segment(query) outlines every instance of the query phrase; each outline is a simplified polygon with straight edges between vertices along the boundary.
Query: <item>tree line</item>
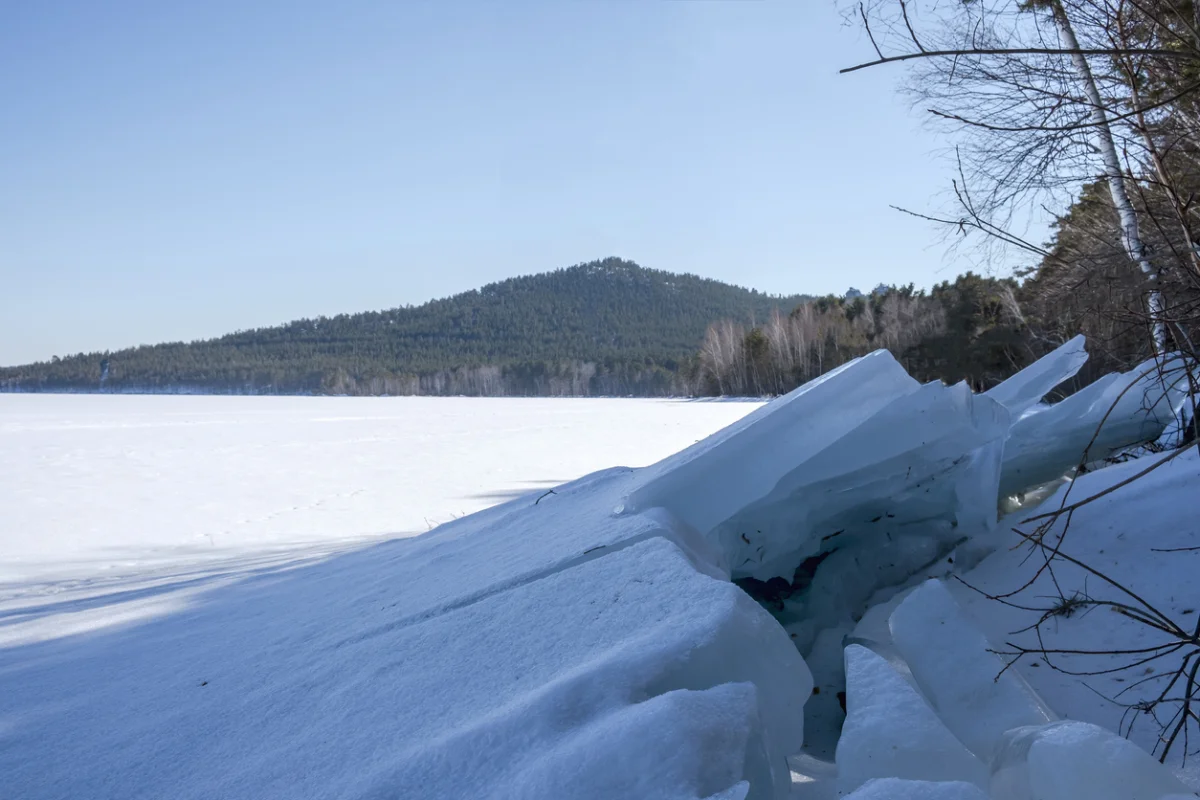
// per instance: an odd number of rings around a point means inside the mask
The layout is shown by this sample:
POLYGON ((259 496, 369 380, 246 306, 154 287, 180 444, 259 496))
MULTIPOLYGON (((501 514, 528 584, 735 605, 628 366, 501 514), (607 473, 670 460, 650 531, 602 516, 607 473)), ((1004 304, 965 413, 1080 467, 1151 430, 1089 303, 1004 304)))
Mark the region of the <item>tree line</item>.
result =
POLYGON ((944 282, 926 293, 910 286, 880 288, 869 296, 820 298, 799 304, 788 314, 774 312, 764 325, 745 326, 728 319, 709 326, 699 358, 698 390, 710 394, 753 395, 780 394, 873 350, 886 349, 918 380, 969 381, 975 388, 986 389, 1026 365, 1030 355, 1023 350, 1026 324, 1017 299, 1020 288, 1015 280, 988 278, 968 273, 951 282, 944 282))
POLYGON ((1082 379, 1159 354, 1182 352, 1194 361, 1200 321, 1200 44, 1200 3, 1192 0, 994 0, 948 4, 918 0, 846 0, 846 17, 863 28, 874 57, 843 71, 906 64, 905 91, 954 142, 954 171, 949 208, 916 215, 941 225, 962 243, 975 242, 980 253, 1023 258, 1022 313, 1029 317, 1028 346, 1037 353, 1077 332, 1088 333, 1093 356, 1082 379), (1057 217, 1050 243, 1029 241, 1019 221, 1048 209, 1057 217))
MULTIPOLYGON (((847 19, 862 27, 875 57, 843 71, 908 64, 905 92, 955 139, 951 206, 940 212, 907 212, 944 227, 960 247, 976 247, 975 256, 1020 264, 1012 279, 983 278, 971 273, 923 292, 892 288, 867 298, 822 298, 753 327, 726 319, 709 327, 700 356, 701 387, 711 393, 755 394, 784 391, 875 348, 888 348, 918 380, 966 381, 984 390, 1077 334, 1087 334, 1091 358, 1067 390, 1169 352, 1179 352, 1195 367, 1200 329, 1200 2, 1193 0, 1006 0, 949 4, 911 0, 856 0, 846 3, 847 19), (1019 221, 1032 212, 1057 209, 1049 243, 1025 239, 1019 221)), ((1195 381, 1182 369, 1173 379, 1195 381)))
POLYGON ((729 318, 748 323, 766 317, 776 306, 791 307, 802 297, 775 297, 712 280, 644 268, 632 262, 610 258, 538 275, 514 278, 420 306, 296 321, 285 325, 238 332, 208 341, 167 343, 112 352, 82 353, 24 366, 0 368, 0 390, 145 392, 488 395, 506 396, 625 395, 661 396, 694 394, 696 349, 712 319, 729 318))

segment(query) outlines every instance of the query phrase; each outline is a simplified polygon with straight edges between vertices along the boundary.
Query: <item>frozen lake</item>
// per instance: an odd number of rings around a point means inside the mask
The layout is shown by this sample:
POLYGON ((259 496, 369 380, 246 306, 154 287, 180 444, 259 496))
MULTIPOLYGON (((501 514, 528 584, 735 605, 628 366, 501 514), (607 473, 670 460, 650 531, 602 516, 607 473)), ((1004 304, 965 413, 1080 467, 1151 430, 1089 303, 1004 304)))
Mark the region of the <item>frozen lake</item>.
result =
POLYGON ((184 563, 318 555, 383 537, 417 535, 444 521, 611 466, 643 466, 668 455, 744 416, 758 403, 615 399, 359 398, 72 395, 0 395, 0 600, 30 589, 30 582, 84 580, 142 573, 184 563))

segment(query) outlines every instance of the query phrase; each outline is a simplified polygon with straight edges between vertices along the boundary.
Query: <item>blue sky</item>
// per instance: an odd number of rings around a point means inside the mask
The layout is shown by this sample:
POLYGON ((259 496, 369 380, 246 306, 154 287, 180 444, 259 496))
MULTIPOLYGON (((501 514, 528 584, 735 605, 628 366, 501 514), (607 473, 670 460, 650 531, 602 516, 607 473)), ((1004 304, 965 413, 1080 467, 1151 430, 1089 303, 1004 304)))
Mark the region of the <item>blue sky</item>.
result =
POLYGON ((926 210, 946 187, 950 172, 934 153, 938 143, 895 91, 901 72, 882 68, 840 77, 836 70, 870 56, 869 44, 842 23, 830 0, 560 0, 533 2, 74 2, 5 3, 0 13, 0 365, 167 340, 193 339, 303 317, 414 304, 510 277, 616 254, 654 268, 692 272, 776 293, 825 293, 889 282, 929 285, 958 273, 930 227, 888 209, 892 203, 926 210))

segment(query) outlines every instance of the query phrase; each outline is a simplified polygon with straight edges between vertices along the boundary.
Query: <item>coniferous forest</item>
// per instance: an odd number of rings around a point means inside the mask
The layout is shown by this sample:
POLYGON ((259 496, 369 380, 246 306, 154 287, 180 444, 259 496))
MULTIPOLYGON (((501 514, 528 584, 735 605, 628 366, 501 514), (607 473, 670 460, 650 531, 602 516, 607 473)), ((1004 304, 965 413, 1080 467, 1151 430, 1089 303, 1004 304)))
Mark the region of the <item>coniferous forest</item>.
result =
POLYGON ((1088 334, 1091 359, 1074 381, 1076 389, 1108 372, 1127 368, 1152 354, 1137 315, 1147 288, 1139 273, 1115 265, 1109 273, 1079 276, 1080 249, 1096 247, 1095 218, 1108 218, 1105 197, 1090 186, 1056 225, 1054 240, 1040 263, 1009 279, 966 274, 923 291, 910 286, 879 286, 867 294, 853 290, 839 297, 772 296, 712 280, 644 268, 613 257, 533 276, 515 278, 419 306, 297 321, 279 326, 238 332, 207 341, 169 343, 111 352, 83 353, 24 366, 0 368, 0 391, 383 395, 564 396, 759 396, 780 394, 870 351, 887 348, 918 380, 967 381, 978 390, 986 390, 1078 333, 1088 334))
POLYGON ((699 277, 645 269, 631 262, 610 258, 534 276, 514 278, 420 306, 296 321, 280 326, 241 331, 208 341, 167 343, 112 352, 81 353, 25 366, 0 368, 0 391, 204 392, 250 394, 446 395, 543 396, 630 395, 661 396, 694 394, 697 383, 698 350, 708 324, 725 318, 749 325, 768 318, 775 308, 793 308, 803 297, 775 297, 699 277))

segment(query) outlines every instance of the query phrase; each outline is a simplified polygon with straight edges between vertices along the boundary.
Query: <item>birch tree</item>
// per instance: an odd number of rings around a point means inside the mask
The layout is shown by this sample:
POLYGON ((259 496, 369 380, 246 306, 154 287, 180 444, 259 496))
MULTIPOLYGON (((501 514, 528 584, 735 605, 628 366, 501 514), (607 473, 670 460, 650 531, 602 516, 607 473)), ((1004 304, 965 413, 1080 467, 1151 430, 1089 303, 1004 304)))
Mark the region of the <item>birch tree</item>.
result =
POLYGON ((1126 172, 1117 151, 1104 100, 1101 95, 1088 58, 1082 51, 1070 19, 1061 0, 1049 0, 1043 4, 1049 9, 1058 29, 1063 45, 1068 50, 1088 105, 1092 124, 1092 137, 1104 168, 1103 177, 1108 187, 1114 208, 1119 218, 1122 244, 1129 259, 1137 265, 1150 283, 1147 302, 1154 346, 1157 353, 1162 356, 1166 348, 1166 333, 1161 295, 1158 289, 1159 272, 1149 258, 1141 233, 1137 214, 1126 190, 1126 172))
MULTIPOLYGON (((983 232, 992 241, 1046 255, 1014 232, 1013 221, 1023 211, 1067 208, 1084 185, 1102 179, 1109 191, 1125 260, 1144 276, 1149 341, 1158 353, 1166 347, 1169 315, 1160 288, 1165 270, 1182 266, 1199 275, 1190 199, 1172 187, 1166 163, 1179 142, 1161 136, 1150 119, 1186 102, 1195 93, 1200 34, 1192 5, 1169 0, 928 0, 921 5, 904 0, 865 0, 850 11, 864 28, 877 57, 845 71, 903 61, 915 64, 906 91, 935 118, 963 134, 957 149, 959 176, 953 187, 959 213, 943 220, 963 231, 983 232), (1156 252, 1147 243, 1145 216, 1162 194, 1176 217, 1177 236, 1187 244, 1178 254, 1156 252), (1151 86, 1157 96, 1145 96, 1151 86)), ((1149 221, 1159 240, 1169 239, 1160 217, 1149 221)))

